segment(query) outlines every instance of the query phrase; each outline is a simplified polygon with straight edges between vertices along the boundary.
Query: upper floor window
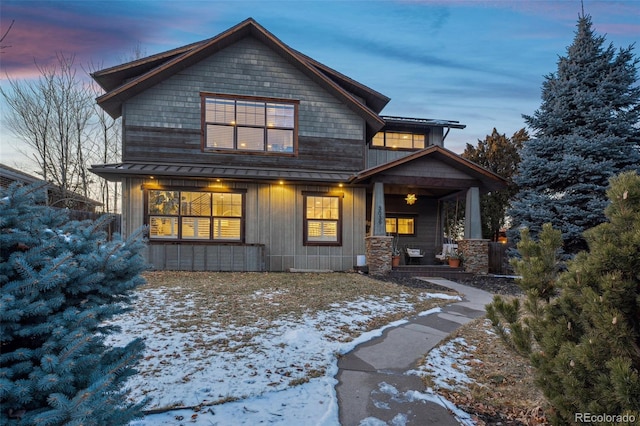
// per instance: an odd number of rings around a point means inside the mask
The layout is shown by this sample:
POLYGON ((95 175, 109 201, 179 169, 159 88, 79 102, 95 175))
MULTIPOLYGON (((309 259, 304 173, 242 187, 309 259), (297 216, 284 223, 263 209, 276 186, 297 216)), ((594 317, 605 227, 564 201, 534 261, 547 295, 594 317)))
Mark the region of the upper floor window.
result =
POLYGON ((375 147, 383 147, 397 149, 421 149, 425 148, 425 135, 423 134, 395 132, 379 132, 372 138, 372 145, 375 147))
POLYGON ((286 100, 242 97, 233 98, 216 95, 203 94, 202 99, 204 123, 204 149, 250 152, 294 153, 297 136, 297 102, 286 100))
POLYGON ((148 190, 146 200, 147 222, 149 226, 149 236, 151 240, 186 240, 243 241, 244 202, 244 193, 224 193, 169 190, 148 190))

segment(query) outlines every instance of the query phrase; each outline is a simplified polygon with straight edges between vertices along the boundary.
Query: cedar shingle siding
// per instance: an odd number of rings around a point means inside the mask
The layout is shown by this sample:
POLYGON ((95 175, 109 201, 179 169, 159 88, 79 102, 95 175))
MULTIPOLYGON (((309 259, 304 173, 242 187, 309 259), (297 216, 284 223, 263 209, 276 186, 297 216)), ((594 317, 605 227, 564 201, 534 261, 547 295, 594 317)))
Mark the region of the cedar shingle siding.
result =
POLYGON ((358 171, 364 167, 364 121, 341 102, 276 53, 254 38, 248 37, 226 48, 214 55, 180 72, 128 101, 124 109, 125 138, 123 161, 147 161, 151 159, 190 163, 204 162, 211 164, 294 167, 298 168, 344 170, 358 171), (271 156, 246 156, 235 154, 209 154, 201 152, 201 135, 200 92, 206 92, 292 99, 300 99, 298 130, 299 154, 298 158, 271 156))

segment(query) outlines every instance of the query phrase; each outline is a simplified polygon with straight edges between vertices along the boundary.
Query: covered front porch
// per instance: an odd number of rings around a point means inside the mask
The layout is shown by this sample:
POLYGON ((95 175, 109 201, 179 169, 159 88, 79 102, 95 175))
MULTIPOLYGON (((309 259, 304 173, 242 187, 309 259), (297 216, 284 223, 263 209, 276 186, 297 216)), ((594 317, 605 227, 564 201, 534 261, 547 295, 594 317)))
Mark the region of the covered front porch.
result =
POLYGON ((463 270, 470 273, 488 273, 488 240, 483 240, 480 213, 480 194, 503 188, 506 183, 502 178, 442 147, 433 146, 394 161, 362 171, 351 179, 352 184, 367 185, 367 221, 366 258, 369 271, 371 275, 386 275, 392 270, 392 256, 399 253, 402 265, 430 266, 435 267, 443 265, 439 257, 450 242, 445 240, 443 207, 446 200, 457 200, 464 218, 464 237, 456 242, 464 257, 463 270), (411 257, 408 253, 420 255, 411 257))

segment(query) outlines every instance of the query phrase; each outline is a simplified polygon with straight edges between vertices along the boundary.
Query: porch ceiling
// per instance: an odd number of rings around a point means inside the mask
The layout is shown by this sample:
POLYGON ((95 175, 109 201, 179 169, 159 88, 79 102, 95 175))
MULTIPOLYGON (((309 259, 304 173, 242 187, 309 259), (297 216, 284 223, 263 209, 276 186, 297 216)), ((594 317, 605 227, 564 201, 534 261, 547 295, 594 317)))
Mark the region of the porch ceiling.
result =
POLYGON ((404 197, 409 193, 413 193, 420 197, 425 197, 441 199, 446 199, 450 197, 453 198, 466 188, 450 188, 426 186, 391 184, 385 181, 384 192, 388 195, 400 195, 404 197))

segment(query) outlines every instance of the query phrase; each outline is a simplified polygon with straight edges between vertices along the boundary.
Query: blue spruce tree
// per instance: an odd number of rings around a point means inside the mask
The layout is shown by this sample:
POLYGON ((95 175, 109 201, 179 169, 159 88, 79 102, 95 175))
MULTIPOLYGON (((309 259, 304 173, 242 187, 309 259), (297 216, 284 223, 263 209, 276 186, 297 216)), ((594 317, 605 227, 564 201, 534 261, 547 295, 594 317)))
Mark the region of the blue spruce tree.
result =
POLYGON ((567 48, 567 56, 559 58, 557 73, 546 76, 542 88, 542 105, 532 116, 524 116, 526 122, 534 131, 534 138, 524 143, 519 171, 514 180, 520 189, 512 201, 509 213, 513 221, 511 238, 518 239, 518 228, 527 227, 534 238, 539 234, 544 223, 551 223, 555 229, 561 229, 565 253, 574 254, 587 248, 582 232, 605 221, 603 211, 607 204, 606 191, 610 177, 627 170, 637 170, 640 166, 640 126, 640 87, 636 86, 638 60, 632 54, 633 46, 616 51, 611 44, 604 49, 605 38, 594 34, 590 16, 581 16, 578 21, 576 34, 572 45, 567 48))
POLYGON ((91 222, 69 221, 64 210, 56 210, 35 203, 43 188, 14 186, 0 194, 0 425, 124 425, 139 415, 143 404, 128 403, 125 382, 131 376, 144 348, 143 341, 135 340, 124 347, 107 347, 105 337, 117 330, 105 321, 129 309, 135 288, 144 283, 140 273, 146 267, 141 254, 144 244, 141 234, 136 234, 124 241, 116 235, 110 242, 102 230, 108 219, 91 222))

